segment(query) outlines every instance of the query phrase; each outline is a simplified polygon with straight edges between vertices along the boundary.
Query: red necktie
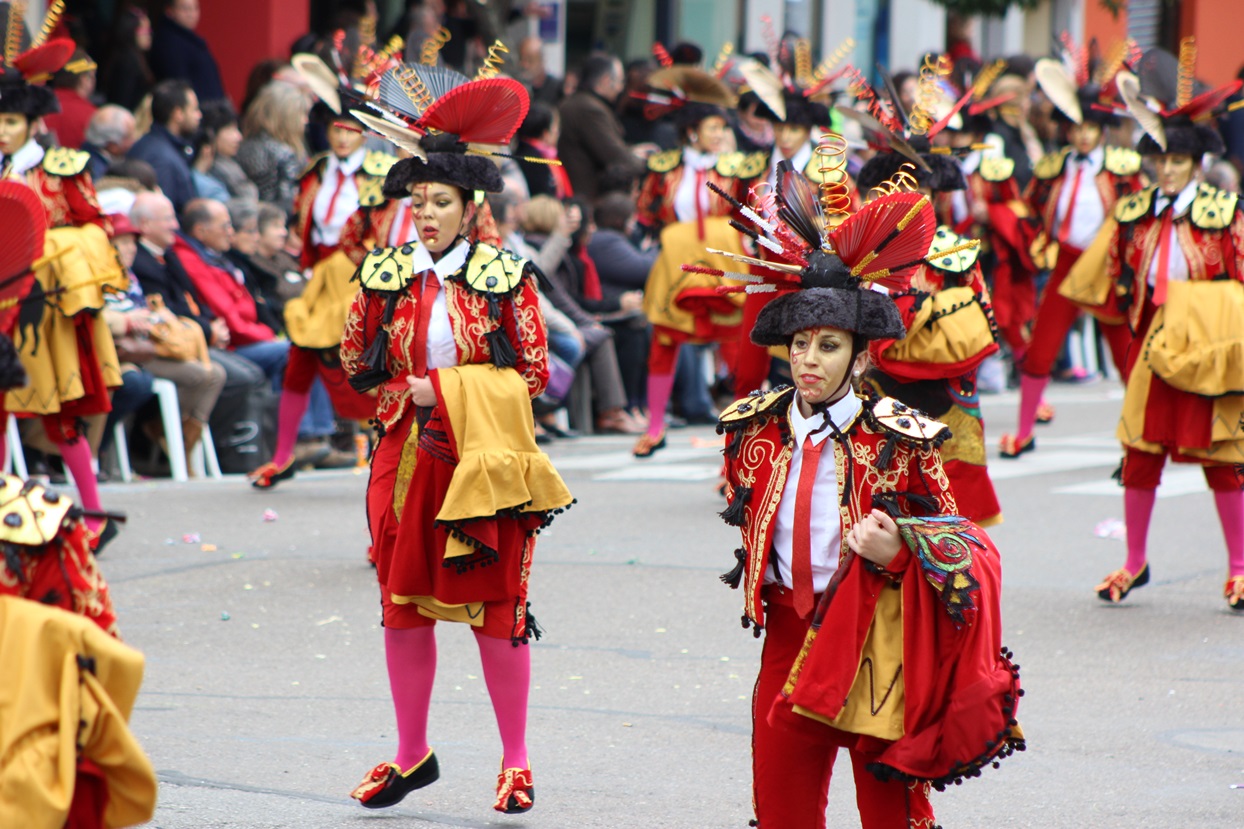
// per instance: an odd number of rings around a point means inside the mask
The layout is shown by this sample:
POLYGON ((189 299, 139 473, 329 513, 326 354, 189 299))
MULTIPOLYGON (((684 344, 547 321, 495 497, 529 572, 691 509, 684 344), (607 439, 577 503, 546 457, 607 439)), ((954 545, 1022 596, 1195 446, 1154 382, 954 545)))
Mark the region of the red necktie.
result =
POLYGON ((432 309, 440 284, 434 271, 425 271, 425 281, 417 310, 418 314, 413 343, 413 372, 416 377, 423 378, 427 373, 427 337, 432 309))
POLYGON ((328 205, 324 220, 324 225, 331 225, 336 203, 347 178, 347 174, 338 166, 337 173, 337 183, 328 205))
POLYGON ((1062 221, 1059 229, 1058 240, 1061 244, 1065 242, 1070 232, 1082 176, 1083 168, 1078 162, 1071 162, 1076 164, 1076 173, 1073 182, 1067 211, 1065 216, 1062 221))
POLYGON ((1152 296, 1152 301, 1155 306, 1162 306, 1166 299, 1169 264, 1169 254, 1172 225, 1173 201, 1163 212, 1159 244, 1157 253, 1158 265, 1154 288, 1152 296))
POLYGON ((704 208, 701 198, 705 188, 706 174, 706 170, 695 170, 695 181, 694 198, 697 228, 697 238, 702 241, 705 239, 705 226, 704 221, 705 217, 704 208))
POLYGON ((800 617, 809 618, 814 608, 814 596, 811 557, 811 510, 813 490, 824 441, 819 445, 813 443, 809 435, 802 444, 803 458, 797 487, 792 540, 792 558, 791 571, 795 608, 800 617))

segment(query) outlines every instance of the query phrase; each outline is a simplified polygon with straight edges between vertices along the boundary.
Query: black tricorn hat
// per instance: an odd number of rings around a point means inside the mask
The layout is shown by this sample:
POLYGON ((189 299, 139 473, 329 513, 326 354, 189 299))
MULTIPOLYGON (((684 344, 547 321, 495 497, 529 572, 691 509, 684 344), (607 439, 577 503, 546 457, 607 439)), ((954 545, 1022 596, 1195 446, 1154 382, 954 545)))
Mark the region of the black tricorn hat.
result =
POLYGON ((838 256, 822 251, 815 251, 808 256, 808 266, 803 272, 803 287, 799 290, 784 294, 768 303, 760 312, 750 335, 752 342, 763 346, 788 345, 792 336, 799 331, 824 327, 833 327, 852 332, 859 339, 899 339, 905 336, 906 330, 897 307, 887 294, 862 286, 838 256))
POLYGON ((782 123, 792 126, 824 126, 830 124, 830 113, 827 106, 810 100, 800 92, 784 88, 783 95, 787 115, 783 120, 766 104, 756 110, 756 115, 775 123, 782 123))
POLYGON ((1222 155, 1225 151, 1225 146, 1217 129, 1210 123, 1197 123, 1185 116, 1176 116, 1162 119, 1167 146, 1165 150, 1147 133, 1142 136, 1136 149, 1143 155, 1182 154, 1189 155, 1198 160, 1205 154, 1222 155))
MULTIPOLYGON (((1102 128, 1119 126, 1120 122, 1118 115, 1111 109, 1102 108, 1102 89, 1098 85, 1090 83, 1077 89, 1076 96, 1078 100, 1082 122, 1096 124, 1102 128)), ((1076 122, 1056 104, 1052 113, 1053 120, 1062 124, 1071 124, 1076 122)))
MULTIPOLYGON (((920 157, 929 166, 928 170, 917 168, 910 171, 920 187, 926 187, 933 192, 947 192, 965 189, 966 184, 961 167, 949 154, 921 152, 920 157)), ((898 173, 904 164, 915 167, 909 159, 897 152, 879 151, 863 165, 856 177, 856 185, 859 193, 865 193, 898 173)))
POLYGON ((427 153, 427 161, 414 157, 398 160, 389 171, 383 187, 384 197, 391 199, 407 198, 412 184, 435 182, 453 185, 467 191, 501 192, 505 186, 498 167, 487 156, 468 154, 466 145, 459 141, 457 136, 446 133, 424 135, 420 142, 427 153))

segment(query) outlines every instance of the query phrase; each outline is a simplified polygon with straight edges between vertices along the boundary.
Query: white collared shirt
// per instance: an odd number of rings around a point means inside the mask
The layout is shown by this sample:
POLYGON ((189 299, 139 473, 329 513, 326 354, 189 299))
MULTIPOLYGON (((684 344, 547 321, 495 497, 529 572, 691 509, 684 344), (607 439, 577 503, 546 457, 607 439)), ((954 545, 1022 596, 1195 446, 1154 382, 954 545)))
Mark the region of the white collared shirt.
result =
MULTIPOLYGON (((793 170, 802 174, 810 162, 813 155, 813 144, 809 141, 801 147, 790 160, 793 170)), ((777 170, 778 164, 784 159, 780 150, 775 147, 772 152, 770 168, 767 180, 771 188, 776 188, 777 170)))
POLYGON ((313 204, 312 215, 313 228, 311 235, 313 243, 323 245, 338 245, 343 227, 350 215, 358 209, 359 197, 355 175, 361 167, 367 151, 362 148, 343 160, 331 154, 326 164, 320 187, 313 204), (344 175, 339 193, 337 189, 339 173, 344 175), (337 195, 335 202, 332 197, 336 191, 337 195), (333 209, 329 216, 330 203, 333 209))
MULTIPOLYGON (((1176 227, 1172 224, 1169 231, 1172 237, 1168 244, 1168 258, 1167 281, 1185 281, 1189 278, 1188 259, 1179 245, 1176 227)), ((1197 193, 1199 185, 1194 178, 1181 192, 1174 197, 1174 206, 1172 210, 1172 218, 1179 216, 1188 210, 1197 193)), ((1147 279, 1149 286, 1155 286, 1159 265, 1158 252, 1161 248, 1161 239, 1159 234, 1151 261, 1147 279)), ((1154 215, 1158 216, 1173 199, 1158 190, 1154 197, 1154 215)))
MULTIPOLYGON (((841 543, 841 521, 835 458, 832 446, 824 443, 833 430, 826 428, 811 437, 813 444, 822 448, 813 488, 810 520, 811 564, 814 593, 822 593, 837 568, 841 543)), ((806 419, 799 410, 798 400, 792 400, 789 417, 795 444, 781 500, 774 519, 773 548, 781 583, 794 590, 791 572, 793 552, 793 533, 798 485, 802 468, 804 439, 824 424, 824 417, 818 413, 806 419)), ((846 431, 861 411, 861 400, 852 392, 829 407, 827 414, 840 431, 846 431)), ((779 581, 771 566, 766 571, 766 584, 779 581)))
POLYGON ((0 163, 8 167, 5 173, 5 178, 14 179, 22 179, 27 172, 40 164, 44 158, 45 152, 42 146, 32 139, 0 163))
POLYGON ((688 222, 697 220, 697 200, 699 204, 699 215, 707 216, 709 212, 709 198, 712 194, 706 186, 697 186, 697 171, 711 170, 717 164, 717 155, 700 152, 688 146, 683 148, 683 172, 673 199, 674 213, 679 221, 688 222))
POLYGON ((1071 206, 1071 198, 1077 171, 1080 176, 1080 184, 1076 196, 1075 208, 1071 216, 1071 224, 1065 240, 1070 246, 1083 250, 1092 243, 1105 219, 1105 207, 1095 180, 1104 163, 1104 149, 1099 146, 1089 153, 1087 159, 1077 162, 1075 152, 1068 155, 1063 176, 1063 182, 1055 214, 1055 226, 1052 232, 1053 238, 1062 239, 1062 228, 1071 206))
POLYGON ((453 367, 458 364, 458 354, 448 310, 444 279, 462 268, 471 245, 464 239, 446 253, 433 266, 426 248, 420 243, 415 254, 415 267, 422 272, 418 282, 420 296, 426 277, 426 270, 432 270, 441 282, 429 317, 426 348, 427 368, 434 369, 453 367))

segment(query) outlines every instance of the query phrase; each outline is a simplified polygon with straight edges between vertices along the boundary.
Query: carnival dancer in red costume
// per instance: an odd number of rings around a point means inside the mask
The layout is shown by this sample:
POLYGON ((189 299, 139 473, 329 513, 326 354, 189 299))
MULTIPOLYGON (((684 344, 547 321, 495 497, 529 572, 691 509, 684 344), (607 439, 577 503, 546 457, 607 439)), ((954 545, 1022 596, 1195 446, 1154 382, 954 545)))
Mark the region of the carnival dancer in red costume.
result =
POLYGON ((0 86, 0 178, 23 183, 37 194, 47 231, 29 295, 16 319, 13 336, 30 381, 24 388, 10 390, 5 397, 4 410, 22 416, 40 416, 49 438, 57 447, 78 488, 93 549, 99 550, 115 536, 118 527, 103 514, 89 444, 80 430, 82 418, 110 411, 109 389, 121 384, 119 365, 110 332, 97 318, 107 286, 123 291, 129 282, 108 239, 110 225, 100 208, 87 168, 89 154, 62 148, 45 151, 34 139, 34 128, 41 116, 57 110, 56 97, 41 82, 73 56, 73 41, 58 39, 42 42, 55 25, 46 26, 27 51, 17 53, 26 36, 21 19, 9 7, 0 86))
MULTIPOLYGON (((1033 432, 1045 387, 1071 327, 1080 315, 1080 309, 1060 294, 1059 287, 1119 201, 1143 187, 1139 154, 1129 148, 1104 146, 1105 130, 1120 123, 1105 94, 1122 63, 1109 61, 1090 79, 1086 63, 1078 61, 1083 70, 1074 77, 1061 61, 1047 57, 1037 62, 1036 77, 1042 89, 1055 105, 1054 119, 1065 126, 1067 146, 1043 158, 1035 166, 1026 197, 1033 214, 1040 217, 1043 230, 1032 249, 1039 265, 1049 270, 1026 352, 1019 367, 1020 397, 1017 432, 1002 436, 1000 453, 1003 458, 1015 458, 1036 448, 1033 432)), ((1094 313, 1117 369, 1126 381, 1127 350, 1132 338, 1121 314, 1107 306, 1094 313)))
MULTIPOLYGON (((367 250, 351 249, 347 229, 358 211, 385 204, 382 188, 385 175, 397 159, 389 154, 366 150, 362 123, 350 113, 349 105, 359 105, 378 94, 379 77, 395 64, 392 54, 400 50, 400 40, 376 53, 364 45, 353 62, 354 72, 334 71, 317 56, 308 54, 295 55, 292 62, 326 106, 331 116, 327 132, 331 150, 313 160, 302 178, 295 202, 297 232, 302 239, 302 265, 313 273, 302 294, 285 305, 285 322, 291 345, 284 377, 278 417, 277 441, 272 460, 250 474, 253 487, 266 490, 295 475, 294 452, 301 423, 311 401, 312 386, 317 378, 323 383, 337 417, 359 421, 368 421, 375 415, 376 395, 359 393, 350 388, 340 363, 339 346, 345 318, 357 288, 352 279, 367 250)), ((338 48, 333 50, 334 63, 344 67, 338 48)))
POLYGON ((661 253, 650 272, 644 291, 644 310, 653 327, 648 364, 647 398, 649 414, 647 431, 638 438, 632 453, 644 459, 665 445, 665 411, 673 386, 676 360, 682 344, 718 342, 736 337, 740 318, 737 300, 716 295, 717 282, 711 277, 683 272, 680 265, 704 254, 705 248, 742 252, 739 233, 728 225, 729 205, 712 195, 709 184, 737 198, 742 192, 743 153, 722 153, 727 130, 727 109, 734 107, 734 96, 716 76, 689 66, 671 66, 652 74, 649 109, 671 110, 684 146, 650 156, 638 203, 638 222, 661 243, 661 253))
POLYGON ((377 418, 382 435, 372 458, 368 496, 368 516, 383 608, 386 653, 398 728, 396 757, 371 770, 351 795, 370 808, 389 806, 438 778, 438 759, 428 744, 427 723, 436 662, 435 624, 439 620, 463 622, 473 627, 504 748, 494 808, 510 814, 530 810, 535 794, 525 738, 530 667, 528 641, 539 632, 529 612, 527 593, 536 532, 572 501, 567 489, 535 442, 530 400, 544 389, 548 376, 546 336, 531 264, 504 250, 467 240, 482 194, 502 190, 501 174, 490 159, 468 146, 507 144, 528 110, 528 94, 517 81, 494 77, 472 81, 450 70, 405 64, 385 76, 381 96, 390 113, 376 125, 416 155, 392 166, 383 191, 391 200, 409 197, 418 239, 370 253, 359 270, 361 289, 352 306, 342 342, 342 362, 356 390, 379 390, 377 418))
POLYGON ((743 625, 766 637, 753 702, 753 799, 757 825, 763 829, 819 829, 826 825, 825 812, 834 759, 842 747, 850 753, 863 829, 935 826, 928 790, 977 775, 980 768, 1024 746, 1015 714, 1020 690, 1017 670, 1000 641, 1000 556, 983 529, 958 514, 937 446, 948 436, 946 426, 891 398, 858 398, 850 382, 863 373, 870 339, 904 337, 904 324, 890 297, 869 287, 873 282, 901 291, 911 268, 925 259, 936 229, 932 206, 919 192, 890 192, 829 231, 810 185, 785 167, 778 196, 781 225, 771 228, 796 267, 780 267, 761 279, 780 294, 761 311, 751 337, 761 346, 788 344, 794 385, 744 397, 722 413, 729 505, 721 516, 742 530, 736 568, 721 579, 745 590, 743 625))
MULTIPOLYGON (((1001 508, 988 473, 983 424, 976 380, 977 369, 984 359, 998 351, 997 333, 987 288, 978 262, 979 242, 961 237, 944 224, 938 226, 925 260, 914 268, 908 289, 892 295, 907 334, 902 339, 878 338, 868 344, 873 367, 866 372, 865 381, 883 395, 888 395, 947 424, 951 435, 939 448, 961 514, 983 527, 1001 522, 1001 508)), ((913 179, 918 190, 930 198, 963 189, 964 179, 956 160, 946 153, 920 153, 928 169, 915 168, 901 153, 880 151, 861 168, 856 180, 867 201, 887 193, 886 181, 913 179)))
POLYGON ((1244 612, 1244 492, 1241 477, 1244 443, 1238 424, 1244 423, 1244 215, 1237 194, 1221 191, 1199 180, 1203 156, 1224 151, 1213 120, 1226 98, 1240 89, 1240 81, 1192 98, 1191 43, 1184 41, 1180 63, 1179 97, 1158 114, 1140 104, 1134 77, 1120 78, 1120 91, 1145 132, 1138 151, 1154 159, 1158 184, 1120 201, 1102 234, 1107 239, 1104 287, 1116 295, 1135 333, 1118 435, 1124 447, 1122 474, 1128 553, 1125 564, 1096 587, 1100 599, 1117 603, 1153 578, 1147 559, 1147 534, 1156 494, 1166 460, 1200 464, 1214 497, 1227 548, 1228 572, 1223 594, 1232 610, 1244 612))

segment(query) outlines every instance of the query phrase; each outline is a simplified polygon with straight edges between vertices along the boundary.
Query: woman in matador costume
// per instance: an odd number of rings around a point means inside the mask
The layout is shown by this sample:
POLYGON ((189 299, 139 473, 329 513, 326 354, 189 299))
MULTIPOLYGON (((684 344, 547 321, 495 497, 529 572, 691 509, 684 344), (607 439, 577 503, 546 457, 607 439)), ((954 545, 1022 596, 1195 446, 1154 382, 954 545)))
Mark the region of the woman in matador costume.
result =
POLYGON ((734 339, 741 319, 736 299, 718 296, 714 278, 681 271, 681 264, 696 258, 712 257, 704 248, 742 252, 739 233, 728 225, 729 205, 713 196, 708 186, 718 187, 737 199, 742 193, 741 179, 747 175, 743 153, 721 151, 727 130, 727 109, 734 107, 734 96, 718 77, 688 66, 671 66, 652 74, 649 109, 671 110, 684 146, 651 156, 638 201, 638 220, 648 233, 660 237, 661 253, 649 275, 644 292, 644 310, 653 327, 648 364, 647 400, 649 409, 648 429, 636 442, 633 455, 646 458, 665 445, 665 410, 673 387, 677 357, 683 343, 706 343, 734 339))
POLYGON ((9 9, 0 79, 0 179, 24 183, 37 197, 34 209, 40 216, 36 239, 16 234, 14 226, 6 223, 6 244, 17 248, 32 243, 39 247, 25 301, 6 310, 5 332, 11 334, 29 378, 27 385, 7 391, 3 410, 22 416, 40 416, 49 439, 56 445, 77 486, 92 547, 98 551, 116 535, 117 525, 103 514, 89 445, 82 431, 82 419, 110 411, 109 390, 121 384, 119 365, 110 331, 96 316, 103 307, 105 287, 123 291, 129 283, 108 238, 111 228, 98 203, 87 167, 88 154, 60 147, 46 151, 33 138, 38 119, 58 109, 56 97, 42 82, 71 58, 75 45, 65 38, 42 42, 42 34, 28 50, 16 55, 18 43, 27 42, 21 20, 9 9))
POLYGON ((386 655, 398 728, 397 755, 371 770, 351 795, 370 808, 387 807, 438 778, 438 759, 428 744, 427 723, 436 662, 436 621, 468 623, 475 634, 504 749, 494 807, 506 814, 532 808, 535 790, 526 745, 526 714, 530 672, 529 639, 538 633, 526 599, 537 531, 572 501, 549 459, 536 447, 530 398, 542 393, 548 378, 546 335, 531 264, 489 244, 468 240, 482 194, 502 190, 501 175, 492 161, 473 146, 507 144, 528 110, 527 92, 514 80, 491 77, 472 81, 449 70, 405 64, 387 73, 380 88, 400 91, 402 99, 381 97, 387 112, 382 120, 359 116, 415 155, 392 166, 383 189, 387 199, 409 199, 417 239, 370 252, 358 272, 361 288, 349 312, 341 348, 343 365, 357 391, 378 390, 377 422, 382 434, 373 456, 367 496, 368 516, 383 610, 386 655))
POLYGON ((947 427, 892 398, 858 397, 851 385, 865 370, 869 340, 903 338, 904 324, 890 297, 869 287, 873 282, 901 292, 910 269, 926 258, 936 229, 932 206, 919 192, 894 192, 877 199, 832 229, 807 181, 784 165, 779 182, 777 218, 760 215, 757 226, 778 240, 792 266, 774 265, 748 289, 778 294, 761 312, 750 335, 759 346, 789 345, 793 385, 742 398, 722 413, 729 505, 721 517, 742 530, 736 568, 721 579, 745 590, 743 625, 766 637, 753 702, 753 795, 757 825, 765 829, 818 829, 823 826, 833 760, 841 747, 850 752, 863 828, 934 826, 928 790, 969 776, 1023 745, 1015 715, 1019 694, 1018 670, 1001 644, 999 554, 982 528, 959 515, 938 448, 948 436, 947 427))
MULTIPOLYGON (((865 382, 881 395, 889 395, 946 423, 951 435, 940 447, 941 457, 961 514, 983 527, 1001 522, 1001 508, 988 473, 982 416, 976 380, 977 370, 983 359, 998 352, 997 333, 988 292, 978 261, 979 244, 963 238, 943 224, 938 226, 925 260, 912 271, 909 288, 892 296, 907 334, 899 339, 884 337, 873 340, 868 347, 873 367, 866 371, 865 382)), ((927 169, 918 168, 897 152, 879 152, 862 167, 856 181, 868 200, 886 193, 885 182, 905 173, 913 177, 918 190, 928 196, 961 190, 965 181, 956 160, 947 154, 921 153, 927 169)))
MULTIPOLYGON (((1125 453, 1121 470, 1127 538, 1127 561, 1096 587, 1100 599, 1117 603, 1152 579, 1147 557, 1148 527, 1165 461, 1200 464, 1213 493, 1229 559, 1224 594, 1230 609, 1244 613, 1244 432, 1244 212, 1236 194, 1221 191, 1201 181, 1200 164, 1206 154, 1221 154, 1224 147, 1212 121, 1227 98, 1242 87, 1239 81, 1192 98, 1191 61, 1182 55, 1178 98, 1158 113, 1141 104, 1135 77, 1120 78, 1120 92, 1145 132, 1137 149, 1154 160, 1157 184, 1120 201, 1082 262, 1089 300, 1098 305, 1103 297, 1114 297, 1134 332, 1126 391, 1118 432, 1125 453), (1098 249, 1104 256, 1095 262, 1086 262, 1098 249)), ((1079 264, 1066 282, 1078 281, 1079 264)))
MULTIPOLYGON (((1032 433, 1045 387, 1071 327, 1080 315, 1080 308, 1062 296, 1058 289, 1113 210, 1118 201, 1143 188, 1140 155, 1131 148, 1104 146, 1105 130, 1120 123, 1106 91, 1113 92, 1113 70, 1121 69, 1121 63, 1111 62, 1090 79, 1086 66, 1074 77, 1060 61, 1049 57, 1038 61, 1036 73, 1040 87, 1055 105, 1053 117, 1065 130, 1067 146, 1042 158, 1035 166, 1026 195, 1031 212, 1041 220, 1042 231, 1033 247, 1039 265, 1051 273, 1042 291, 1028 346, 1019 368, 1020 396, 1017 432, 1002 436, 1000 455, 1005 458, 1015 458, 1036 448, 1032 433)), ((1127 354, 1132 334, 1113 304, 1092 310, 1117 370, 1126 379, 1127 354)))

